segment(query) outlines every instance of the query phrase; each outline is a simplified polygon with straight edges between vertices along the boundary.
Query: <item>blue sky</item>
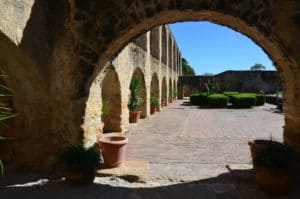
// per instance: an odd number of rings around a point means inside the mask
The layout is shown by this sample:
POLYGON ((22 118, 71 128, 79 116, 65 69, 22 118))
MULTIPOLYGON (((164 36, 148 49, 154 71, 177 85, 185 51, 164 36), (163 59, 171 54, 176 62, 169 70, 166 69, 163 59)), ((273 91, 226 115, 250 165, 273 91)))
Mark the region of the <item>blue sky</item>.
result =
POLYGON ((202 74, 207 72, 215 74, 228 70, 248 70, 256 63, 263 64, 269 70, 276 70, 271 61, 261 48, 254 43, 251 39, 243 35, 242 34, 224 26, 217 25, 209 22, 183 22, 181 23, 170 24, 170 27, 175 37, 183 57, 187 59, 189 63, 194 69, 197 74, 202 74))

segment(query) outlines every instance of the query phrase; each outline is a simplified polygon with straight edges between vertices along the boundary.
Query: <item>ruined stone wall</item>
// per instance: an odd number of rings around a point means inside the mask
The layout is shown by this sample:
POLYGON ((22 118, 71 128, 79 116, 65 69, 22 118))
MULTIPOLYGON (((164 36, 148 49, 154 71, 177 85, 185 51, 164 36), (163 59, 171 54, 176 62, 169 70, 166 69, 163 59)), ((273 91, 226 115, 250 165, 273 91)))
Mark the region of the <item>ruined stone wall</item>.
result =
MULTIPOLYGON (((69 143, 81 141, 87 129, 101 129, 98 125, 97 117, 85 116, 87 109, 97 115, 100 104, 96 99, 101 97, 101 93, 89 96, 94 90, 101 89, 99 80, 99 87, 93 87, 100 72, 104 74, 106 69, 112 65, 111 61, 132 40, 152 29, 165 24, 183 21, 208 21, 229 27, 249 37, 261 47, 269 55, 277 69, 282 82, 284 91, 283 108, 285 116, 284 140, 300 151, 300 38, 300 2, 293 0, 266 0, 262 1, 252 0, 229 1, 219 0, 179 0, 149 1, 135 0, 129 1, 91 0, 87 1, 71 0, 50 1, 42 0, 2 0, 0 4, 0 67, 9 77, 7 85, 14 90, 13 105, 18 115, 6 131, 14 140, 6 145, 0 153, 5 155, 5 163, 8 168, 28 170, 43 170, 48 169, 56 159, 60 151, 69 143), (94 106, 89 104, 94 97, 94 106), (86 125, 87 117, 91 125, 86 125)), ((120 82, 126 81, 127 75, 118 78, 120 82)), ((128 101, 126 94, 121 96, 124 101, 128 101)), ((126 117, 126 111, 122 111, 122 117, 126 117)), ((159 81, 164 77, 159 73, 159 81)), ((152 48, 147 42, 147 49, 152 48)), ((182 55, 177 51, 178 58, 182 55)), ((179 75, 182 70, 178 67, 179 75)), ((158 58, 161 60, 161 51, 158 58)), ((151 70, 150 66, 145 69, 151 70)), ((121 62, 126 63, 125 59, 121 62)))
POLYGON ((276 71, 226 71, 213 76, 180 76, 179 81, 180 89, 179 89, 184 96, 188 96, 192 93, 200 90, 204 86, 206 82, 211 81, 215 81, 220 85, 226 87, 228 91, 249 92, 256 92, 254 93, 263 92, 267 94, 274 93, 278 91, 282 91, 282 84, 279 75, 276 71))

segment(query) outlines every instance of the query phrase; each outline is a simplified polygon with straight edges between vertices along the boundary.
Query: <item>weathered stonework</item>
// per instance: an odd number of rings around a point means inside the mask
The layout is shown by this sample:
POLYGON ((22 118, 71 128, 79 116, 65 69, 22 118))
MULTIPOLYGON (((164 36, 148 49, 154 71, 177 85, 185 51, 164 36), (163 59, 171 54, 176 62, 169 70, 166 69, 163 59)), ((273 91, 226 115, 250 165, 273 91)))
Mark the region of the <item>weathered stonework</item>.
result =
MULTIPOLYGON (((47 1, 43 0, 29 1, 5 0, 0 2, 0 67, 9 78, 6 84, 14 90, 12 101, 13 108, 18 112, 18 116, 12 120, 10 127, 4 133, 16 139, 2 147, 0 153, 7 166, 14 169, 33 170, 43 170, 48 169, 64 146, 70 142, 81 141, 88 131, 93 137, 96 131, 100 133, 102 128, 92 124, 98 124, 101 118, 93 118, 101 108, 101 104, 97 102, 97 97, 101 98, 101 92, 94 96, 89 95, 96 89, 100 89, 101 78, 97 78, 111 65, 111 61, 129 42, 153 28, 164 24, 182 21, 210 21, 214 23, 227 26, 248 36, 266 51, 276 66, 282 81, 284 93, 284 107, 285 119, 284 136, 285 142, 291 144, 300 151, 300 87, 300 41, 299 10, 300 2, 291 0, 281 1, 266 0, 262 1, 252 0, 229 1, 223 0, 181 0, 147 1, 136 0, 128 1, 65 0, 57 1, 47 1), (92 111, 95 115, 86 115, 87 110, 92 111), (94 87, 95 81, 99 81, 99 88, 94 87), (89 104, 94 100, 94 106, 89 104)), ((160 70, 157 74, 159 82, 164 82, 164 74, 168 74, 165 68, 170 67, 168 59, 158 63, 160 70)), ((121 91, 122 102, 128 102, 128 91, 121 91)), ((119 76, 119 81, 128 84, 128 75, 119 76)), ((150 85, 150 76, 145 78, 145 84, 150 85)), ((121 118, 127 117, 127 112, 123 110, 121 118)), ((169 84, 169 76, 166 76, 165 85, 169 84)), ((117 58, 118 62, 126 62, 120 58, 117 58)), ((135 66, 126 65, 130 70, 135 66)), ((144 68, 151 71, 153 66, 144 68)), ((162 83, 161 88, 167 87, 162 83)), ((179 75, 182 69, 178 68, 179 75)), ((166 38, 167 44, 170 39, 166 38)))

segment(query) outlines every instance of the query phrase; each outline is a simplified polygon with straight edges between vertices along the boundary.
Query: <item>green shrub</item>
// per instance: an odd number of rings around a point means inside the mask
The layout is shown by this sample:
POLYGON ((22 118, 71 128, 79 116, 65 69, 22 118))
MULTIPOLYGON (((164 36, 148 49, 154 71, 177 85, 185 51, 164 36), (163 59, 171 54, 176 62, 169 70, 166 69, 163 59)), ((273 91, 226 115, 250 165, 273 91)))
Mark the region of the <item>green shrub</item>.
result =
POLYGON ((240 94, 232 95, 231 98, 231 103, 236 107, 243 108, 252 107, 250 106, 255 106, 256 102, 256 99, 255 95, 247 93, 242 93, 240 94))
POLYGON ((266 100, 266 96, 262 94, 255 94, 256 100, 256 106, 261 106, 265 104, 266 100))
POLYGON ((191 104, 196 105, 201 105, 199 106, 207 105, 207 98, 208 94, 206 93, 195 93, 191 95, 190 96, 190 100, 191 104))
POLYGON ((83 170, 92 169, 96 169, 100 167, 101 158, 101 154, 100 150, 96 147, 92 147, 88 148, 85 147, 81 144, 74 144, 69 146, 62 152, 62 153, 60 157, 60 163, 62 167, 62 169, 67 169, 73 171, 83 170))
POLYGON ((239 92, 233 91, 226 91, 222 93, 227 96, 229 99, 229 103, 232 103, 232 96, 238 94, 239 94, 239 92))
POLYGON ((208 105, 212 107, 216 107, 221 108, 225 107, 229 101, 229 98, 226 96, 222 94, 212 94, 207 97, 208 105))

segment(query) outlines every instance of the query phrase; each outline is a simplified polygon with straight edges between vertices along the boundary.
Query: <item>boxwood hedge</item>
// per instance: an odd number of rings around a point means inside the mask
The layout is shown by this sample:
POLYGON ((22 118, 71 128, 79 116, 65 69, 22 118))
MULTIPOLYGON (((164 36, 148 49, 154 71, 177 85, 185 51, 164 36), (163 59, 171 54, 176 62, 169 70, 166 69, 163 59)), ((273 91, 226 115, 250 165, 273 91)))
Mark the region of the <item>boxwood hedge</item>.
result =
POLYGON ((190 96, 190 103, 194 105, 201 105, 199 106, 207 105, 207 98, 208 94, 206 93, 195 93, 191 95, 190 96))
POLYGON ((222 94, 212 94, 207 97, 208 105, 212 107, 214 107, 221 108, 226 107, 227 103, 228 105, 229 99, 226 95, 222 94))
POLYGON ((247 93, 242 93, 240 94, 232 95, 231 97, 232 103, 235 107, 244 108, 251 107, 256 105, 256 99, 255 95, 247 93))

